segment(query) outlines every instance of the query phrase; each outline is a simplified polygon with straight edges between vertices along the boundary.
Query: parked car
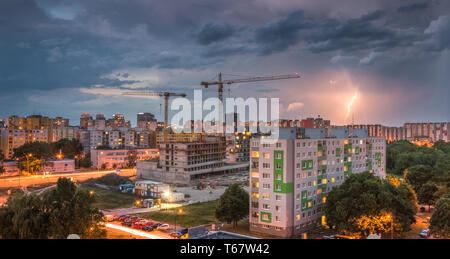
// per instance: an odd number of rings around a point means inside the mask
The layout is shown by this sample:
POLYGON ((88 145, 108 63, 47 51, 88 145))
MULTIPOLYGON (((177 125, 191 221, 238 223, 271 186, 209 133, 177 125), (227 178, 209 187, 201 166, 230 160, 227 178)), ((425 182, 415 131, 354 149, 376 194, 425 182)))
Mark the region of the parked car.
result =
POLYGON ((112 215, 105 215, 105 220, 106 222, 110 222, 114 221, 114 216, 112 215))
POLYGON ((129 218, 130 217, 132 216, 128 215, 120 215, 118 218, 119 221, 123 221, 129 218))
POLYGON ((162 224, 158 226, 157 229, 160 230, 166 230, 170 229, 170 225, 168 224, 162 224))
POLYGON ((141 229, 145 231, 150 231, 148 232, 155 230, 151 227, 153 226, 143 226, 141 229))
POLYGON ((173 232, 169 234, 170 236, 177 239, 181 238, 182 234, 179 232, 173 232))
POLYGON ((120 224, 124 226, 130 227, 134 224, 133 223, 132 221, 124 221, 120 224))
POLYGON ((418 235, 423 238, 428 238, 430 236, 430 232, 427 228, 427 230, 424 230, 418 235))

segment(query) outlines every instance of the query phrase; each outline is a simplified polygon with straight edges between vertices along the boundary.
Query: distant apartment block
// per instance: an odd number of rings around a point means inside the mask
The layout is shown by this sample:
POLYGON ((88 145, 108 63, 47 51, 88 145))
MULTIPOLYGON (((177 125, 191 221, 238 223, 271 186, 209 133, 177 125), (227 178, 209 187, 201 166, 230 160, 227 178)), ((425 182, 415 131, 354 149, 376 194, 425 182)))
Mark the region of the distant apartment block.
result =
POLYGON ((427 123, 406 123, 401 127, 389 127, 377 124, 375 125, 350 125, 346 127, 352 128, 367 129, 369 136, 385 136, 388 142, 400 140, 404 140, 413 141, 421 140, 431 142, 435 142, 441 140, 448 142, 450 141, 449 131, 450 127, 450 122, 431 122, 427 123))
POLYGON ((130 161, 134 161, 154 159, 159 157, 159 149, 135 149, 131 150, 123 149, 101 150, 91 150, 91 160, 94 168, 101 168, 104 164, 106 169, 118 168, 122 168, 127 167, 130 161))
POLYGON ((137 116, 137 128, 145 129, 149 129, 150 130, 155 131, 157 127, 157 121, 152 113, 138 113, 137 116))
MULTIPOLYGON (((46 130, 47 134, 47 140, 44 142, 53 142, 56 138, 56 141, 60 139, 57 136, 67 134, 65 135, 71 134, 64 131, 69 131, 69 120, 61 117, 51 118, 45 116, 37 115, 33 115, 25 117, 19 117, 14 115, 7 118, 6 122, 6 126, 8 129, 27 130, 46 130)), ((73 134, 73 130, 72 128, 72 136, 73 134)))
POLYGON ((348 175, 369 171, 380 177, 385 178, 386 150, 386 141, 384 137, 368 137, 366 130, 355 130, 351 133, 346 129, 330 129, 330 137, 325 137, 325 129, 303 128, 280 128, 280 138, 274 143, 270 144, 263 142, 263 137, 250 139, 250 156, 250 231, 268 234, 283 237, 289 237, 303 233, 326 220, 322 215, 323 207, 326 202, 328 192, 334 187, 340 185, 348 175))
POLYGON ((22 129, 1 129, 0 145, 2 151, 6 158, 7 159, 11 159, 13 155, 14 148, 17 148, 27 143, 36 142, 48 142, 48 133, 46 129, 38 129, 34 130, 22 129))

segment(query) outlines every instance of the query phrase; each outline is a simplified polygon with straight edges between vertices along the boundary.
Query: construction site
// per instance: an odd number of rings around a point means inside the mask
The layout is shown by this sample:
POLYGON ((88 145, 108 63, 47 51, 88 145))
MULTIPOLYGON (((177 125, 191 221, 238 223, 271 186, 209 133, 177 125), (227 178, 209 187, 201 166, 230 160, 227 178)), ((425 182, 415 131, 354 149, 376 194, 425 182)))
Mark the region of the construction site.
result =
MULTIPOLYGON (((157 144, 160 150, 160 159, 138 161, 136 166, 138 178, 179 185, 202 185, 215 186, 236 183, 246 184, 248 180, 249 168, 249 151, 248 144, 251 136, 251 132, 238 132, 236 125, 240 123, 239 118, 234 117, 234 131, 228 140, 223 128, 217 132, 207 134, 204 130, 205 124, 212 124, 218 128, 227 126, 201 120, 202 133, 174 133, 169 123, 168 112, 169 101, 170 97, 186 97, 186 93, 157 92, 149 90, 124 92, 123 95, 134 96, 164 97, 164 127, 161 134, 157 137, 157 144)), ((218 89, 218 100, 223 104, 224 85, 243 83, 300 78, 299 74, 284 75, 261 77, 252 77, 229 80, 222 80, 222 73, 218 73, 217 81, 203 81, 199 84, 205 88, 216 85, 218 89)), ((223 119, 223 107, 219 104, 218 109, 219 118, 223 119)), ((244 131, 249 129, 244 127, 244 131)))

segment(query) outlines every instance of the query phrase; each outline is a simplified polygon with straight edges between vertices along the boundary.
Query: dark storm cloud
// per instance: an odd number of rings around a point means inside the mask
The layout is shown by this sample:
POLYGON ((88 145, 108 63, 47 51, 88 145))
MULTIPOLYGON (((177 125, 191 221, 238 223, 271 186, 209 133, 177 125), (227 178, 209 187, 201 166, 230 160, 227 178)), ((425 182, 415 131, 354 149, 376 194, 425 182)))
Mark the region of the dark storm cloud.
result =
POLYGON ((450 14, 445 16, 441 16, 436 20, 432 21, 429 26, 425 31, 426 35, 430 35, 430 38, 418 44, 422 46, 427 50, 436 51, 442 51, 446 49, 450 49, 450 14))
POLYGON ((287 16, 277 21, 267 23, 267 24, 255 30, 255 42, 262 45, 261 53, 268 54, 285 50, 290 46, 299 42, 300 36, 298 32, 301 30, 308 29, 314 26, 309 18, 306 17, 303 11, 296 11, 291 13, 287 16))
POLYGON ((231 36, 236 32, 236 28, 230 24, 227 23, 223 24, 217 24, 212 22, 208 22, 202 27, 198 33, 197 38, 197 42, 203 45, 207 45, 214 42, 221 41, 231 36))
POLYGON ((398 12, 403 13, 407 13, 416 11, 423 10, 429 7, 429 2, 418 2, 410 5, 404 6, 403 6, 397 9, 398 12))
MULTIPOLYGON (((172 85, 185 85, 186 77, 193 82, 200 82, 205 76, 220 70, 245 74, 275 74, 284 71, 308 70, 307 76, 312 77, 316 71, 339 67, 357 73, 363 73, 382 78, 394 78, 399 81, 408 80, 410 89, 420 89, 433 74, 433 66, 450 45, 449 1, 402 1, 373 0, 369 4, 348 0, 335 1, 317 0, 313 1, 269 0, 248 1, 234 0, 168 0, 164 1, 146 0, 77 0, 0 0, 0 85, 3 116, 17 109, 26 110, 29 104, 16 104, 16 96, 37 91, 32 98, 34 107, 39 106, 38 98, 48 96, 64 96, 66 91, 74 97, 68 101, 80 103, 72 107, 83 107, 84 102, 101 108, 110 96, 97 99, 87 91, 75 95, 76 90, 94 88, 100 92, 104 86, 112 97, 111 89, 124 89, 144 85, 146 71, 151 71, 156 80, 151 86, 163 88, 168 76, 172 85)), ((289 94, 263 85, 253 88, 252 92, 285 94, 289 94)), ((43 100, 42 106, 56 108, 43 100)), ((392 86, 380 85, 381 90, 392 86)), ((113 107, 112 102, 104 105, 113 107)))
POLYGON ((387 27, 382 24, 376 24, 385 14, 382 10, 377 10, 354 19, 342 20, 326 18, 316 19, 306 16, 304 12, 300 11, 296 11, 277 21, 269 23, 255 30, 255 42, 261 45, 261 54, 269 54, 284 51, 289 47, 297 44, 303 42, 307 43, 307 48, 313 52, 318 53, 338 50, 345 51, 352 51, 368 49, 372 49, 379 51, 401 46, 411 45, 413 41, 420 39, 420 33, 414 29, 399 29, 387 27))

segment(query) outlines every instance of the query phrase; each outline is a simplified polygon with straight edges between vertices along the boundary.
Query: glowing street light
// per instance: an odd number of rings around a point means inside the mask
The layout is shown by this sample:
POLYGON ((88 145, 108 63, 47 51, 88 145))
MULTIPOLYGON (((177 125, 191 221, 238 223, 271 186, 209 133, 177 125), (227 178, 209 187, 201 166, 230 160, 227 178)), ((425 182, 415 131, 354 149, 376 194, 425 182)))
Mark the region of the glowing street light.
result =
POLYGON ((393 217, 390 213, 389 215, 388 213, 387 218, 391 220, 391 239, 394 239, 394 231, 393 227, 394 229, 393 222, 394 218, 393 217))

